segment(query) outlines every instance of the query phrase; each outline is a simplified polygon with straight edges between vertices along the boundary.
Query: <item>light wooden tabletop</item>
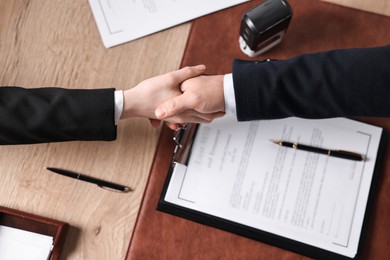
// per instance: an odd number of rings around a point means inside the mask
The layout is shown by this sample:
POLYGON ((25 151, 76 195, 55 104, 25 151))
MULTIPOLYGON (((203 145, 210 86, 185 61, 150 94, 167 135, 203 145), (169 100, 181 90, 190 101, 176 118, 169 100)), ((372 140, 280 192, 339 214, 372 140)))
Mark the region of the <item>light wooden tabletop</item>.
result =
MULTIPOLYGON (((8 146, 0 146, 0 205, 51 218, 66 222, 71 225, 62 253, 62 259, 124 259, 143 194, 158 138, 159 130, 150 127, 147 119, 136 118, 120 122, 118 126, 118 139, 112 142, 77 142, 8 146), (134 187, 135 192, 124 194, 105 190, 91 184, 56 175, 46 170, 47 166, 60 167, 134 187)), ((108 49, 104 48, 89 6, 88 1, 68 1, 52 0, 48 1, 0 0, 0 86, 42 87, 93 88, 114 87, 118 89, 129 89, 146 78, 179 68, 190 27, 189 23, 166 30, 141 39, 108 49)), ((375 12, 390 15, 390 2, 386 0, 327 0, 375 12)))

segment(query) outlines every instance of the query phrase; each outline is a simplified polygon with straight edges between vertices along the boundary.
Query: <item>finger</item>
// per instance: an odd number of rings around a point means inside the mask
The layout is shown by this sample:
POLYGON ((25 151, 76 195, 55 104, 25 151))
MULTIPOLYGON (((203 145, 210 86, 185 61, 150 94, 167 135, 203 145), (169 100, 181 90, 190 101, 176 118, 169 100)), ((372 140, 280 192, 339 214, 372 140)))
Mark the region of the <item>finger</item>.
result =
POLYGON ((187 79, 198 76, 204 72, 206 68, 206 66, 202 64, 201 65, 191 66, 184 67, 178 70, 172 72, 172 75, 178 83, 180 83, 187 79))
POLYGON ((227 114, 224 112, 218 112, 214 113, 214 115, 215 117, 213 118, 219 118, 224 116, 227 114))
POLYGON ((192 116, 180 117, 177 116, 173 118, 166 119, 165 122, 175 123, 179 125, 184 125, 188 123, 208 123, 212 122, 213 119, 205 119, 201 117, 196 116, 192 116))
POLYGON ((210 122, 216 118, 217 118, 221 117, 225 115, 225 112, 219 112, 209 113, 207 114, 198 112, 194 110, 188 110, 176 115, 170 119, 174 120, 178 118, 180 118, 182 121, 191 122, 191 117, 200 118, 210 122))
POLYGON ((203 114, 193 110, 187 110, 183 112, 172 117, 163 120, 167 121, 180 124, 191 123, 209 123, 213 121, 215 119, 223 116, 226 114, 223 112, 218 112, 207 114, 203 114))
POLYGON ((164 121, 165 125, 166 125, 171 129, 175 131, 179 129, 180 128, 178 124, 177 123, 165 122, 164 121))
POLYGON ((152 126, 152 127, 157 128, 160 126, 161 121, 159 120, 153 119, 149 119, 150 123, 152 126))
POLYGON ((185 94, 181 94, 183 95, 177 96, 165 102, 161 105, 155 110, 155 115, 157 119, 163 119, 175 116, 175 115, 180 113, 188 109, 191 109, 190 104, 187 100, 187 98, 185 94))

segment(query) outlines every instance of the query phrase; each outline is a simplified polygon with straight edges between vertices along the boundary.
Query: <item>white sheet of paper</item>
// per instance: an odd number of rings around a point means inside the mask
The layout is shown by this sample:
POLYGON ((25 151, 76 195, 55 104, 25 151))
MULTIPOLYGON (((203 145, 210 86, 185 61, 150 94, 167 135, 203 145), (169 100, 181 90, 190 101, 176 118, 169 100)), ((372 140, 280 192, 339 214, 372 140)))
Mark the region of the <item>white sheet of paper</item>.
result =
POLYGON ((381 128, 342 118, 319 120, 306 120, 295 118, 279 120, 245 122, 237 123, 234 119, 225 117, 199 127, 193 146, 187 171, 180 170, 185 165, 181 165, 174 171, 165 197, 166 201, 223 218, 350 257, 356 254, 382 130, 381 128), (340 149, 357 152, 366 155, 366 161, 353 161, 279 146, 271 142, 270 139, 279 139, 327 148, 340 149))
POLYGON ((0 225, 0 260, 16 260, 14 259, 22 260, 47 260, 50 256, 53 245, 53 237, 40 234, 23 230, 0 225))
POLYGON ((104 45, 107 48, 137 39, 144 36, 160 31, 210 13, 241 3, 248 1, 246 0, 216 0, 212 1, 204 0, 89 0, 90 5, 104 45))

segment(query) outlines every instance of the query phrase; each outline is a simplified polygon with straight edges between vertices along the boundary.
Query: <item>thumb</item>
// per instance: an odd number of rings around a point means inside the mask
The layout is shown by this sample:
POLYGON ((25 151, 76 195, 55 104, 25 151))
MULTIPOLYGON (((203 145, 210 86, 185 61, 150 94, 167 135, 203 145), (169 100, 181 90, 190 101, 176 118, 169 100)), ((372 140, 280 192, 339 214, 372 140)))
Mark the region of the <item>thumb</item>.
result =
POLYGON ((187 104, 189 102, 185 102, 185 98, 183 93, 182 95, 178 96, 175 97, 165 102, 161 105, 155 110, 155 115, 157 119, 163 119, 167 118, 172 117, 188 109, 187 104))

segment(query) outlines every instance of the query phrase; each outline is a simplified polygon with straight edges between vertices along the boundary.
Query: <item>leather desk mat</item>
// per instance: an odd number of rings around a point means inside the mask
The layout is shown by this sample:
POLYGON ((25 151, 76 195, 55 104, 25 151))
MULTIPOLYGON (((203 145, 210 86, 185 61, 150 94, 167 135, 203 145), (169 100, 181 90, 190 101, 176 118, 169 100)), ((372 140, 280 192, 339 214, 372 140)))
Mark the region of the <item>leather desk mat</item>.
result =
MULTIPOLYGON (((255 58, 249 58, 240 51, 238 41, 241 15, 262 1, 252 1, 205 16, 193 21, 185 52, 182 61, 182 66, 200 64, 206 64, 208 74, 219 74, 230 73, 233 58, 246 59, 283 59, 302 54, 341 48, 378 46, 390 43, 390 17, 383 16, 313 0, 289 0, 293 13, 293 17, 282 43, 264 54, 255 58)), ((307 257, 270 245, 253 240, 158 211, 156 209, 172 158, 174 147, 173 132, 164 126, 162 129, 144 196, 127 254, 126 259, 307 259, 307 257)), ((362 249, 361 259, 390 259, 390 199, 390 154, 386 152, 379 181, 366 235, 362 249)), ((385 131, 390 132, 390 119, 378 118, 363 119, 363 121, 383 127, 385 131)), ((385 145, 389 148, 389 142, 385 145)))

